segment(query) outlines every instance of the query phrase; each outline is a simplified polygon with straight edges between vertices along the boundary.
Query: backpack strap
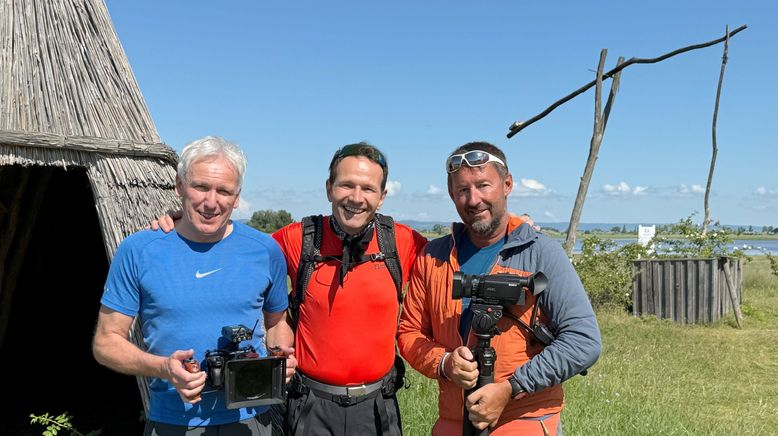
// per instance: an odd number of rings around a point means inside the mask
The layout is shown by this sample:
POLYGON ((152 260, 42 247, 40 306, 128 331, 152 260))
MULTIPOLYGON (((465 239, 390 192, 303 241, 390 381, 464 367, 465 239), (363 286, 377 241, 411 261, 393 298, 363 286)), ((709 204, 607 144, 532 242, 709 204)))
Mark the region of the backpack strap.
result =
POLYGON ((302 220, 302 245, 295 289, 294 294, 289 294, 289 314, 292 326, 296 329, 299 316, 299 309, 304 300, 304 296, 311 276, 317 262, 322 260, 320 249, 321 249, 323 219, 322 215, 305 216, 302 220))
POLYGON ((402 268, 397 251, 394 222, 392 217, 379 214, 375 214, 376 232, 380 253, 372 256, 382 255, 383 259, 396 287, 398 302, 402 305, 402 268))
MULTIPOLYGON (((296 328, 298 320, 300 307, 304 300, 304 296, 311 276, 315 268, 316 264, 325 260, 321 253, 321 247, 323 235, 323 215, 314 215, 302 218, 302 246, 294 295, 289 294, 289 316, 292 326, 296 328)), ((402 304, 402 270, 396 246, 394 222, 392 217, 376 214, 375 219, 376 235, 378 239, 379 253, 364 255, 360 258, 360 262, 373 261, 384 261, 396 287, 398 302, 402 304)))

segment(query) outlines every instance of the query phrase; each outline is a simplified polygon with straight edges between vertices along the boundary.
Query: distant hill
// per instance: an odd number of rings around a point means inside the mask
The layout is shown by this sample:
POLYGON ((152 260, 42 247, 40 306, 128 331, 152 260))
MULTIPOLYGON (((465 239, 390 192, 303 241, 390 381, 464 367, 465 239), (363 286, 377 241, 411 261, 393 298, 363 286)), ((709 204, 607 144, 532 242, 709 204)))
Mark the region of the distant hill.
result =
POLYGON ((427 231, 432 229, 436 225, 440 224, 447 228, 451 227, 451 222, 441 221, 429 221, 407 220, 400 220, 399 222, 408 226, 415 230, 420 231, 427 231))
MULTIPOLYGON (((666 225, 669 223, 579 223, 578 231, 591 231, 596 230, 609 231, 614 227, 625 228, 627 232, 632 232, 637 233, 638 225, 666 225)), ((449 229, 451 222, 435 221, 401 220, 401 222, 418 231, 424 231, 431 230, 436 224, 440 224, 449 229)), ((568 222, 539 222, 540 228, 553 229, 563 232, 567 232, 568 222)), ((748 225, 723 225, 723 227, 734 230, 741 228, 748 228, 748 225)), ((762 226, 751 226, 754 232, 762 232, 762 226)))
MULTIPOLYGON (((637 233, 638 225, 667 225, 667 223, 580 223, 578 227, 579 231, 591 231, 596 230, 609 231, 614 227, 618 226, 620 228, 625 227, 627 232, 632 232, 637 233)), ((450 228, 452 222, 443 221, 400 220, 400 222, 418 231, 430 231, 436 225, 440 224, 446 228, 450 228)), ((557 230, 561 232, 566 232, 568 226, 568 222, 542 222, 538 224, 542 227, 541 228, 557 230)), ((763 226, 735 225, 725 225, 723 227, 733 230, 752 227, 753 231, 757 233, 761 232, 763 226)), ((248 223, 249 219, 238 219, 237 221, 244 223, 248 223)))
MULTIPOLYGON (((622 227, 622 225, 626 225, 627 231, 632 231, 637 232, 637 228, 638 224, 604 223, 579 223, 579 230, 583 231, 598 229, 607 231, 616 226, 622 227)), ((400 222, 418 231, 422 231, 431 230, 435 225, 440 224, 449 229, 451 222, 443 221, 430 221, 408 220, 401 220, 400 222)), ((542 222, 538 224, 543 228, 549 228, 565 232, 569 223, 566 222, 542 222)))
MULTIPOLYGON (((618 226, 621 228, 625 224, 627 231, 637 232, 638 224, 604 223, 580 223, 578 229, 582 231, 598 229, 606 231, 611 230, 614 226, 618 226)), ((451 222, 437 221, 401 220, 400 222, 418 231, 422 231, 431 230, 435 225, 440 224, 449 229, 451 222)), ((558 230, 563 232, 567 230, 568 222, 542 222, 538 224, 543 228, 548 228, 558 230)))

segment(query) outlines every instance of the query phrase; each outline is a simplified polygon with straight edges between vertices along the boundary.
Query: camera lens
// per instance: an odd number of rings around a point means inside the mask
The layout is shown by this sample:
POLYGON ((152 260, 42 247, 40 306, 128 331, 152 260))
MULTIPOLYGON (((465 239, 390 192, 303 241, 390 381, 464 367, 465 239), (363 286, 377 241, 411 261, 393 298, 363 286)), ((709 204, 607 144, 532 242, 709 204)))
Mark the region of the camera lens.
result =
POLYGON ((462 296, 463 286, 463 281, 464 275, 461 271, 456 271, 453 276, 452 299, 461 299, 463 295, 462 296))

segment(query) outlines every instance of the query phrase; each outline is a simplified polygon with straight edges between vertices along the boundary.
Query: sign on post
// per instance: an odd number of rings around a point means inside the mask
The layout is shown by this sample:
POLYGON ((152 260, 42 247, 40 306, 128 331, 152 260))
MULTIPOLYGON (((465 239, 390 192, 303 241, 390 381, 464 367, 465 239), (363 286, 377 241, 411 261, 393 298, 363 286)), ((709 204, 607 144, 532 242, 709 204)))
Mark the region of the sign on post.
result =
MULTIPOLYGON (((638 241, 642 246, 647 247, 651 240, 655 236, 656 232, 656 225, 647 226, 639 225, 638 228, 638 241)), ((653 247, 648 247, 650 251, 653 251, 653 247)))

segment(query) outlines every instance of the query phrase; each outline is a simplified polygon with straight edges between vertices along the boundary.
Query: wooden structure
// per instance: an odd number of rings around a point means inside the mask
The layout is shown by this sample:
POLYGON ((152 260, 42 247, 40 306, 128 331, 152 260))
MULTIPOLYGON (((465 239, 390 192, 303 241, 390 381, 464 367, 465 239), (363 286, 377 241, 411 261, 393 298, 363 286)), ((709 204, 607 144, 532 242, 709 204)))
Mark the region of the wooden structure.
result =
MULTIPOLYGON (((67 358, 78 362, 69 378, 92 376, 106 370, 93 362, 90 343, 109 260, 124 237, 144 227, 153 218, 179 204, 174 192, 176 153, 161 142, 103 1, 99 0, 0 0, 0 355, 5 361, 23 350, 33 337, 39 341, 56 335, 67 358)), ((21 410, 29 428, 29 413, 62 413, 58 409, 21 410)), ((115 402, 117 397, 138 394, 112 391, 106 403, 115 402)), ((139 380, 144 405, 148 411, 145 381, 139 380)), ((23 383, 35 391, 34 379, 48 377, 31 377, 23 383)), ((86 379, 91 393, 95 380, 86 379)), ((39 391, 51 390, 52 386, 38 386, 39 391)), ((78 417, 71 404, 67 410, 78 417)), ((139 410, 132 411, 136 423, 139 410)))
POLYGON ((633 263, 633 315, 651 315, 685 324, 704 324, 716 321, 726 314, 731 313, 733 307, 726 277, 725 267, 729 262, 738 306, 742 301, 743 282, 741 264, 737 259, 717 258, 661 259, 638 260, 633 263))

